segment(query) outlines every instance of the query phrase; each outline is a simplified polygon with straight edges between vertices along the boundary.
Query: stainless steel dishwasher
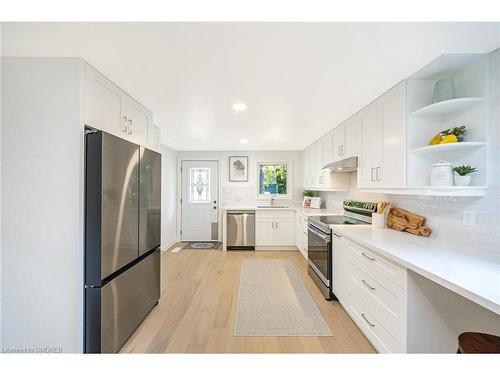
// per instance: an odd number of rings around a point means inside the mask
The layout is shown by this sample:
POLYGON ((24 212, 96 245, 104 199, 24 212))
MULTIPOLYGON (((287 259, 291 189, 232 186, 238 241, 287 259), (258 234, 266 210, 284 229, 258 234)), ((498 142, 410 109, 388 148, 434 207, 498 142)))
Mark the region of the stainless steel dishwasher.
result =
POLYGON ((227 211, 227 234, 226 238, 227 242, 226 246, 228 250, 255 250, 255 211, 240 210, 236 211, 227 211))

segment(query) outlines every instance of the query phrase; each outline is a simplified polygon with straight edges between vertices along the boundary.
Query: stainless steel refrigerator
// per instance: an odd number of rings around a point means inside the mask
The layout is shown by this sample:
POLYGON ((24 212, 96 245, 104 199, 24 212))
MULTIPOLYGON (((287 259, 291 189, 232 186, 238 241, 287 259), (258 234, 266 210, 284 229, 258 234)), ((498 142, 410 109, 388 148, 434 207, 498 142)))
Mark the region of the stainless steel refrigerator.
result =
POLYGON ((159 300, 160 294, 161 155, 155 152, 102 131, 88 130, 85 136, 86 157, 85 226, 85 352, 90 353, 113 353, 118 351, 159 300))

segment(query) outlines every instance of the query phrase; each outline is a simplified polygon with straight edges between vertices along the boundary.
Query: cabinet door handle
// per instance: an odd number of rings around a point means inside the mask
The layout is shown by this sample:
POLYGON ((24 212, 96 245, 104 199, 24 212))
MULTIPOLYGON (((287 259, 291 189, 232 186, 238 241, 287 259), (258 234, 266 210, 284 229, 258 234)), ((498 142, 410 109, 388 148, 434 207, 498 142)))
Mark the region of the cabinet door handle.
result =
POLYGON ((314 185, 314 180, 315 180, 313 176, 311 179, 311 184, 314 185))
POLYGON ((126 116, 122 116, 122 118, 124 121, 122 127, 122 129, 121 129, 123 132, 127 132, 128 121, 128 117, 126 116))
POLYGON ((272 222, 272 229, 274 229, 274 224, 276 223, 272 222))
POLYGON ((275 228, 278 229, 278 222, 275 222, 275 228))
POLYGON ((368 288, 373 291, 374 289, 375 291, 375 287, 373 287, 366 282, 365 280, 361 280, 364 285, 368 288))
POLYGON ((345 154, 345 150, 344 145, 341 145, 341 155, 344 155, 345 154))
POLYGON ((132 119, 128 119, 128 134, 132 134, 133 130, 132 129, 132 123, 133 125, 132 119))
POLYGON ((373 258, 372 258, 367 255, 363 252, 362 253, 363 256, 371 261, 375 261, 377 259, 373 258))
POLYGON ((371 168, 371 181, 375 181, 374 176, 374 169, 376 168, 371 168))
POLYGON ((379 181, 380 181, 380 175, 381 167, 377 167, 376 170, 376 180, 379 181))
POLYGON ((371 323, 366 317, 364 313, 361 313, 361 315, 366 322, 372 327, 375 327, 375 324, 371 323))

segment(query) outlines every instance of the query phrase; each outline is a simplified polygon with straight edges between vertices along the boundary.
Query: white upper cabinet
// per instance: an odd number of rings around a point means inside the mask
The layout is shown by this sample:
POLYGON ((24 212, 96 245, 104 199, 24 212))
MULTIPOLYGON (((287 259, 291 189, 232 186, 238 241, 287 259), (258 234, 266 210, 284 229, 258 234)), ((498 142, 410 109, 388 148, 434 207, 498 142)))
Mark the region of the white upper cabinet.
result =
POLYGON ((333 160, 333 130, 323 137, 323 151, 324 149, 323 156, 324 154, 323 159, 324 165, 331 163, 333 160))
POLYGON ((322 138, 315 143, 316 151, 315 155, 316 157, 315 168, 317 181, 316 186, 319 188, 323 188, 325 184, 324 173, 322 169, 324 165, 324 139, 322 138))
POLYGON ((148 111, 141 105, 131 98, 125 98, 125 108, 123 112, 123 119, 127 121, 127 131, 128 139, 133 142, 141 145, 148 146, 148 127, 150 119, 149 111, 148 111))
POLYGON ((119 136, 126 130, 126 125, 122 120, 121 114, 122 112, 122 94, 120 89, 93 68, 87 65, 86 69, 84 118, 85 124, 110 133, 119 136))
POLYGON ((310 185, 309 158, 309 150, 308 148, 303 151, 303 167, 304 187, 308 188, 310 185))
POLYGON ((362 188, 379 187, 379 182, 376 177, 376 168, 381 165, 380 153, 382 126, 381 127, 382 108, 379 100, 377 100, 362 110, 360 114, 362 130, 361 145, 361 156, 358 165, 358 187, 362 188))
POLYGON ((153 124, 151 120, 148 123, 148 148, 157 152, 160 152, 161 133, 160 128, 153 124))
POLYGON ((403 81, 381 97, 382 113, 382 125, 381 164, 378 177, 382 187, 387 188, 406 188, 406 81, 403 81))
POLYGON ((361 121, 360 116, 355 115, 350 118, 344 123, 345 131, 345 141, 343 145, 342 152, 343 152, 342 156, 343 158, 356 157, 360 157, 361 139, 361 121))
MULTIPOLYGON (((493 143, 490 128, 498 118, 498 93, 500 70, 500 49, 488 54, 461 54, 443 55, 385 93, 359 112, 332 130, 322 139, 323 149, 323 165, 358 156, 357 180, 359 188, 366 192, 379 193, 448 196, 484 196, 491 176, 491 164, 489 156, 493 143), (469 165, 477 168, 469 185, 431 186, 430 175, 434 164, 444 159, 454 166, 469 165), (461 125, 466 126, 466 133, 456 143, 441 143, 430 145, 430 140, 440 135, 443 131, 461 125), (436 102, 434 96, 435 85, 444 78, 453 80, 455 94, 450 98, 436 102)), ((320 148, 316 143, 309 147, 308 172, 310 176, 305 185, 309 188, 319 190, 346 190, 335 186, 341 179, 338 173, 320 172, 317 162, 321 161, 319 155, 310 155, 320 148)))
POLYGON ((314 188, 317 181, 316 172, 315 173, 316 163, 316 148, 314 143, 303 151, 303 164, 304 184, 304 188, 309 189, 314 188))
POLYGON ((332 161, 337 161, 343 159, 343 152, 345 141, 345 131, 344 124, 342 124, 338 126, 332 131, 332 136, 333 152, 332 161))
POLYGON ((332 157, 332 161, 337 161, 355 156, 359 156, 361 140, 361 127, 360 118, 358 115, 354 115, 343 123, 335 128, 332 132, 332 142, 333 146, 332 149, 333 153, 332 157))
POLYGON ((358 168, 358 184, 360 188, 406 188, 406 182, 406 109, 406 85, 403 81, 369 105, 360 112, 361 124, 361 155, 358 168))
POLYGON ((124 92, 103 75, 87 64, 85 70, 85 101, 84 120, 85 124, 94 128, 105 131, 134 143, 149 147, 148 131, 152 122, 152 116, 151 112, 124 92))

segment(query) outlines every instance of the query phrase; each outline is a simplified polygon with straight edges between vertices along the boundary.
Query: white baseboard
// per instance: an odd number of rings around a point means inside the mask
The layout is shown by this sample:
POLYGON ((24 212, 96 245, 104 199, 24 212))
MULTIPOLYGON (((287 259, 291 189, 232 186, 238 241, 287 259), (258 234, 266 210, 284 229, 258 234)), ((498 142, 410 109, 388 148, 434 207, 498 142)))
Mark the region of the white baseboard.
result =
POLYGON ((172 241, 163 246, 161 246, 161 252, 165 252, 166 251, 171 247, 179 241, 176 239, 172 241))
POLYGON ((299 251, 297 247, 293 246, 257 246, 256 245, 255 250, 260 251, 299 251))

